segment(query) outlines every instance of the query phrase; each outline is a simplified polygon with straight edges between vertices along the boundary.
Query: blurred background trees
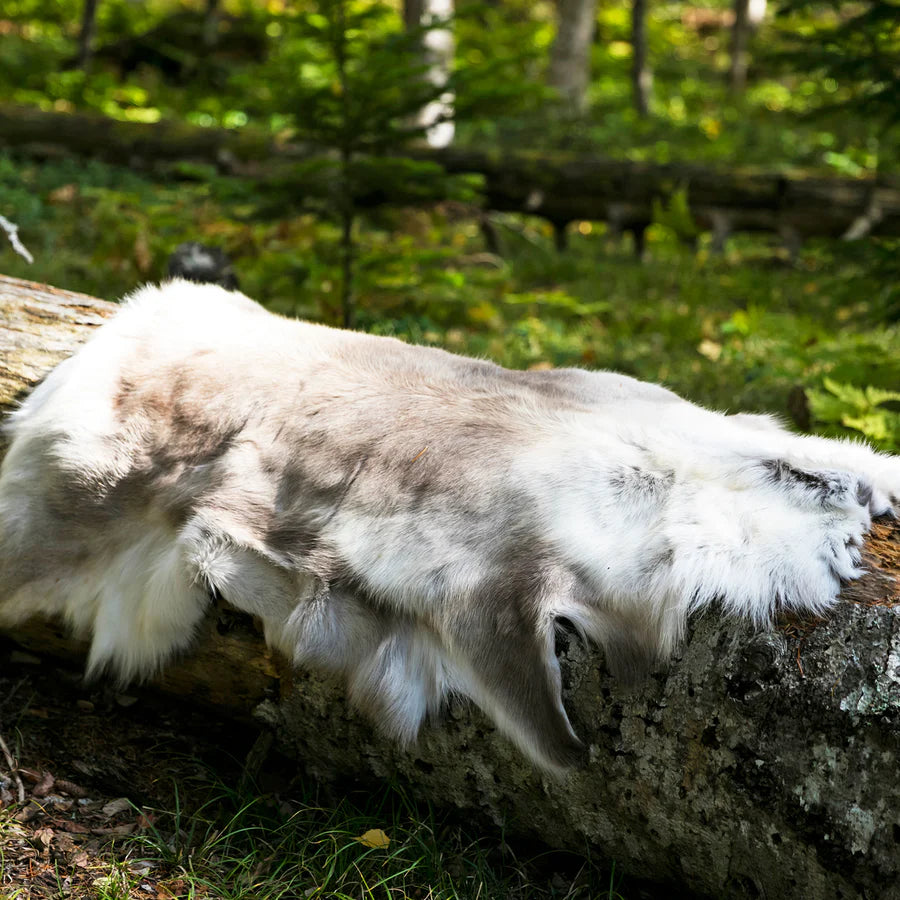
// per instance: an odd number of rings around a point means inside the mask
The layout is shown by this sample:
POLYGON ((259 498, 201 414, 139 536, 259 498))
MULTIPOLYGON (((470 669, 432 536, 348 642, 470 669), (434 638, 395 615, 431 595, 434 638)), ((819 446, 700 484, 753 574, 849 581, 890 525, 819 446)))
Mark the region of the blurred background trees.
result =
POLYGON ((887 446, 900 447, 900 419, 892 393, 900 380, 897 240, 888 193, 899 189, 900 3, 896 1, 714 0, 700 2, 544 0, 145 0, 5 0, 0 17, 0 112, 14 118, 13 105, 63 114, 91 112, 122 123, 164 124, 175 141, 185 126, 236 129, 259 138, 253 178, 233 179, 228 155, 153 165, 137 150, 103 162, 51 135, 23 145, 0 133, 0 213, 15 223, 36 261, 30 265, 0 242, 1 270, 110 297, 164 274, 169 253, 184 241, 198 240, 228 252, 244 290, 278 311, 394 334, 519 366, 582 365, 623 369, 719 407, 766 409, 827 433, 863 433, 887 446), (802 193, 811 220, 828 218, 852 187, 864 201, 841 229, 782 227, 802 193), (771 173, 764 216, 749 199, 730 209, 725 197, 750 197, 757 171, 771 173), (697 205, 698 172, 722 182, 722 209, 697 205), (564 186, 577 199, 586 172, 579 217, 547 215, 564 186), (522 197, 516 209, 491 207, 491 192, 514 190, 522 197), (610 159, 629 163, 604 181, 589 164, 610 159), (607 199, 590 207, 599 184, 607 199), (281 147, 277 162, 264 148, 281 147))

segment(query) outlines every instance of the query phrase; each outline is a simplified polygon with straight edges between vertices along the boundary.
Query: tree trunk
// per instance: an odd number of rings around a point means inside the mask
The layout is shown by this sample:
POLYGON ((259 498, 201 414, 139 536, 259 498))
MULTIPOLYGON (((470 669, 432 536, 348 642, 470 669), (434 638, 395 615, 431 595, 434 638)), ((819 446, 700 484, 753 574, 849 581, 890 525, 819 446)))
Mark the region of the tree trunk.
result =
MULTIPOLYGON (((454 14, 453 0, 404 0, 404 21, 408 31, 426 27, 422 42, 422 56, 427 69, 424 74, 425 79, 437 89, 443 88, 448 82, 454 59, 454 44, 453 33, 449 27, 430 27, 435 23, 447 22, 454 14)), ((438 148, 447 146, 452 143, 455 132, 453 120, 453 93, 447 91, 425 106, 419 113, 415 124, 425 129, 425 137, 429 146, 438 148)))
POLYGON ((741 93, 745 90, 748 64, 748 56, 747 51, 750 33, 750 18, 749 14, 750 0, 734 0, 734 22, 732 28, 731 55, 729 78, 731 90, 736 93, 741 93))
POLYGON ((549 84, 560 93, 565 103, 575 112, 583 112, 586 106, 586 92, 590 76, 590 49, 596 25, 597 0, 557 0, 557 35, 552 47, 548 77, 549 84))
POLYGON ((632 29, 631 33, 633 54, 632 59, 632 83, 634 104, 639 116, 646 117, 649 111, 649 105, 652 86, 652 72, 649 65, 646 29, 646 20, 648 0, 632 0, 632 29))
MULTIPOLYGON (((806 900, 900 899, 900 778, 900 607, 900 530, 896 525, 876 524, 865 548, 868 575, 847 587, 833 617, 825 623, 785 623, 772 633, 756 634, 747 626, 710 614, 697 622, 678 659, 638 688, 625 690, 607 675, 600 653, 568 638, 559 641, 566 705, 576 729, 591 748, 588 766, 557 780, 541 775, 470 706, 453 705, 408 752, 379 737, 345 705, 340 685, 324 677, 296 671, 270 655, 248 625, 219 610, 183 663, 170 668, 156 686, 189 702, 211 704, 227 715, 251 715, 268 723, 301 767, 322 780, 400 778, 414 794, 443 806, 453 805, 554 846, 611 857, 624 870, 700 897, 802 897, 806 900)), ((75 349, 116 308, 110 303, 32 283, 0 277, 0 409, 7 410, 52 367, 75 349)), ((83 649, 50 623, 33 623, 12 635, 29 649, 78 657, 83 649)))
POLYGON ((220 0, 206 0, 202 31, 204 48, 208 50, 214 46, 217 42, 219 34, 220 20, 220 0))
POLYGON ((89 69, 92 55, 96 21, 96 14, 99 0, 85 0, 78 42, 77 66, 85 72, 89 69))

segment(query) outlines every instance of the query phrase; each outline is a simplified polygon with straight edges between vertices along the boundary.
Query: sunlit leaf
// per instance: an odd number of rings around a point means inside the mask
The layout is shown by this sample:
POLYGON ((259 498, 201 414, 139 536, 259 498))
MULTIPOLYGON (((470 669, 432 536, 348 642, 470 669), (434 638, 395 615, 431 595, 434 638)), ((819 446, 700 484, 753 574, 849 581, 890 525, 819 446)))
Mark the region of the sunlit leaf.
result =
POLYGON ((376 849, 383 849, 388 847, 390 843, 390 839, 386 833, 381 829, 370 829, 360 836, 354 839, 366 847, 376 849))

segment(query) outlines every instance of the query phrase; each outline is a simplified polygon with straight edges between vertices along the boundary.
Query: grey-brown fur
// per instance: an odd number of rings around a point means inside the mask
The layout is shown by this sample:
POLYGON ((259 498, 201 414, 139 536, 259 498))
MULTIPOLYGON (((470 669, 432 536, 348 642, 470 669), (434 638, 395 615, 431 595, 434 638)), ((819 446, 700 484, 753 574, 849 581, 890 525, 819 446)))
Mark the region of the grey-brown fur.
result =
POLYGON ((12 443, 0 477, 0 616, 13 621, 38 612, 58 614, 94 637, 90 669, 111 668, 126 678, 149 673, 187 645, 212 592, 263 620, 268 640, 300 664, 343 672, 351 698, 389 732, 408 741, 451 691, 471 697, 539 763, 556 769, 580 759, 581 748, 562 707, 553 633, 560 617, 604 645, 613 671, 636 679, 678 640, 688 610, 718 597, 762 621, 775 600, 799 607, 827 603, 831 583, 852 567, 854 537, 867 521, 874 492, 863 498, 858 475, 843 474, 819 503, 841 508, 807 522, 803 499, 792 498, 798 478, 774 477, 770 444, 795 460, 790 437, 770 422, 749 417, 734 420, 693 407, 664 389, 612 374, 571 370, 525 373, 392 340, 279 320, 240 295, 176 281, 160 290, 147 288, 83 350, 52 373, 11 422, 12 443), (760 561, 788 586, 764 581, 745 602, 741 592, 758 564, 741 543, 719 545, 721 530, 703 498, 711 490, 727 492, 763 527, 776 507, 785 527, 822 528, 822 560, 793 559, 790 549, 767 549, 760 561))

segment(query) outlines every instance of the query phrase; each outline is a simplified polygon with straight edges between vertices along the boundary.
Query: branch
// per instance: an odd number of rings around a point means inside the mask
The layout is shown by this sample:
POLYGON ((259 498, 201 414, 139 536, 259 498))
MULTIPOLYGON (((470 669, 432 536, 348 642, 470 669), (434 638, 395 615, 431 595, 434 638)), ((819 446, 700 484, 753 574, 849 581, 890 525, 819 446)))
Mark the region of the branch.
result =
POLYGON ((18 236, 18 226, 0 214, 0 227, 5 231, 14 251, 26 260, 30 264, 34 262, 33 257, 21 242, 18 236))

